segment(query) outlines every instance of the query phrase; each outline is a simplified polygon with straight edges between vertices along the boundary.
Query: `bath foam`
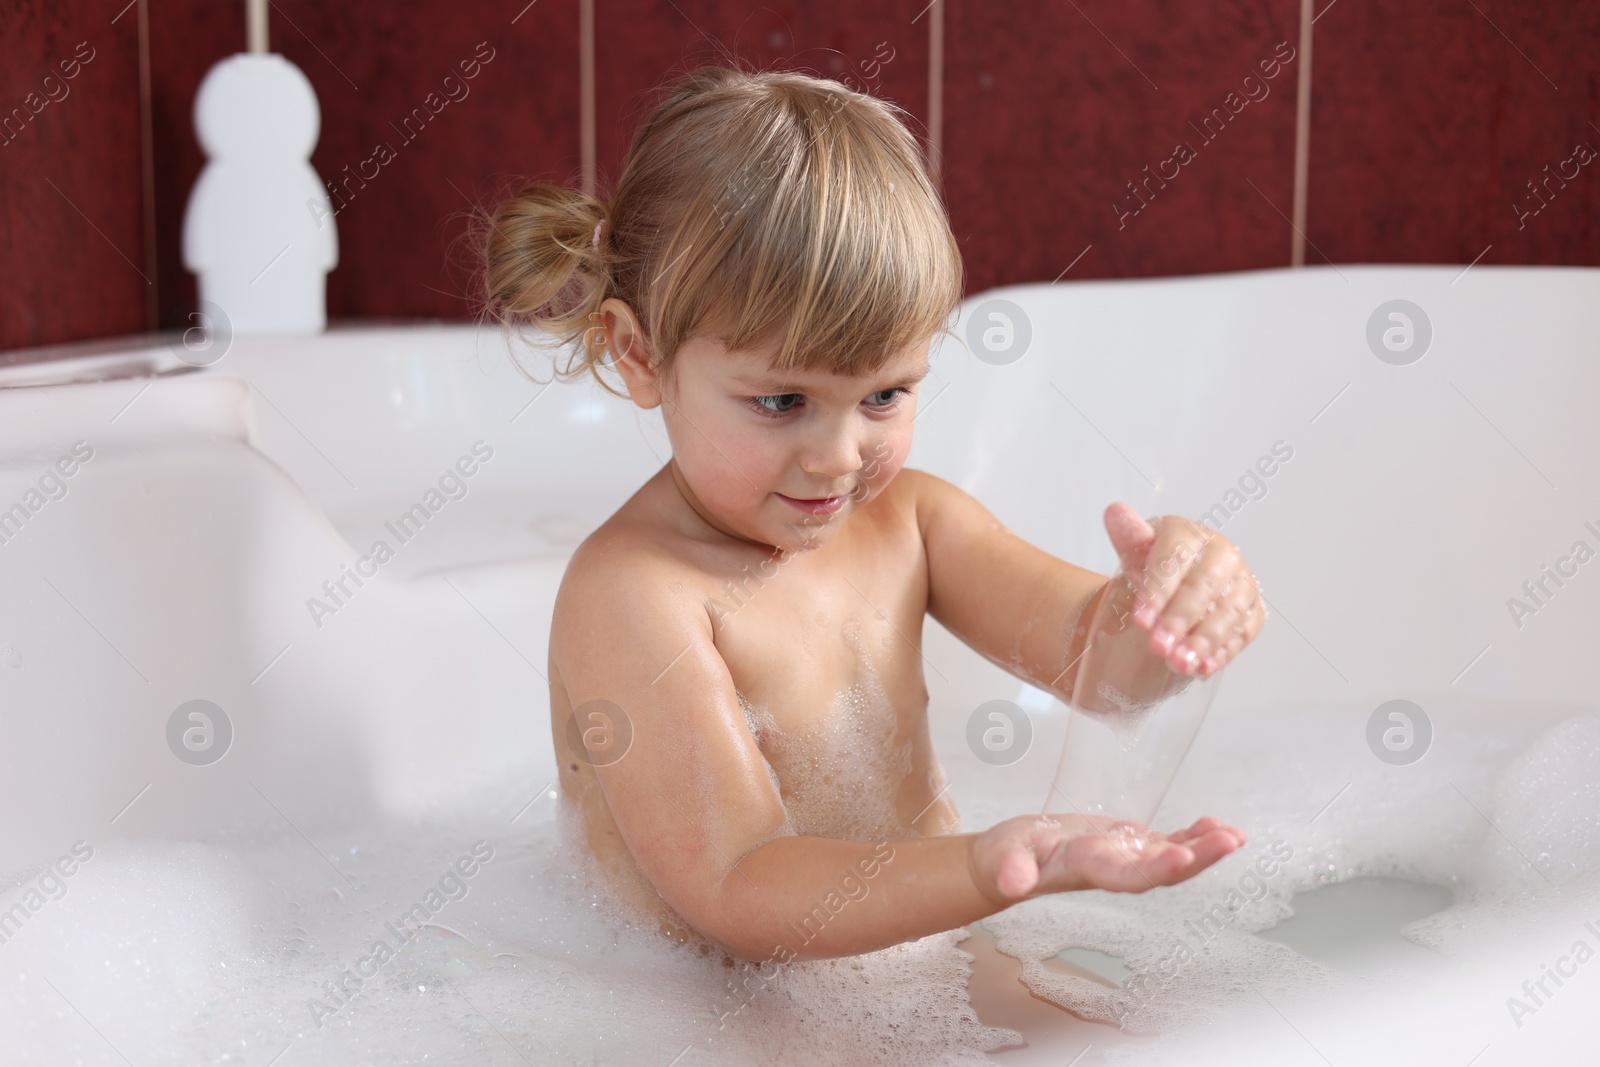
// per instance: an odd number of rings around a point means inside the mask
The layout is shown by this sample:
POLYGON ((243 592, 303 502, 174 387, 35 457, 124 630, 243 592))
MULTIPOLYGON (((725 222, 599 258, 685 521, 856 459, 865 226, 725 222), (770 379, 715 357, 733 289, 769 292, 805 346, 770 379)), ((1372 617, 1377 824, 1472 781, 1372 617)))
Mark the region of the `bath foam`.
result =
MULTIPOLYGON (((692 1043, 695 1063, 734 1064, 775 1061, 787 1064, 982 1064, 990 1062, 982 1054, 1020 1041, 1016 1031, 982 1025, 968 1002, 965 989, 973 956, 956 946, 969 935, 962 928, 853 957, 789 962, 736 960, 710 947, 666 944, 648 918, 640 919, 610 891, 583 850, 576 811, 563 809, 558 850, 583 875, 573 881, 579 910, 595 918, 598 930, 628 948, 627 981, 647 972, 640 994, 679 987, 691 976, 702 980, 680 1016, 689 1020, 686 1041, 667 1050, 667 1060, 692 1043)), ((639 1045, 640 1062, 654 1062, 666 1044, 658 1036, 639 1045)))
MULTIPOLYGON (((1522 831, 1514 839, 1533 866, 1559 886, 1592 883, 1600 873, 1600 714, 1568 718, 1552 727, 1502 772, 1492 796, 1496 823, 1522 831), (1565 782, 1566 788, 1554 793, 1549 787, 1551 782, 1565 782)), ((1497 843, 1510 852, 1513 846, 1502 839, 1497 843)))
POLYGON ((754 707, 741 696, 741 706, 781 783, 781 792, 795 832, 855 841, 896 839, 915 834, 901 823, 894 801, 912 766, 911 743, 900 739, 897 715, 874 669, 857 626, 847 622, 842 636, 856 651, 865 679, 841 691, 818 722, 789 733, 778 728, 765 708, 754 707))
MULTIPOLYGON (((1036 898, 985 921, 1002 951, 1021 960, 1021 978, 1032 992, 1085 1018, 1120 1027, 1133 1034, 1174 1036, 1174 1062, 1182 1062, 1182 1035, 1217 1028, 1226 1019, 1260 1006, 1256 989, 1274 990, 1292 998, 1336 994, 1359 987, 1361 980, 1342 975, 1283 946, 1251 935, 1289 918, 1294 893, 1363 874, 1382 874, 1422 881, 1433 880, 1414 869, 1397 870, 1378 856, 1352 858, 1352 834, 1326 816, 1315 826, 1287 822, 1243 819, 1252 840, 1244 849, 1191 881, 1141 894, 1077 893, 1036 898), (1073 945, 1120 957, 1132 975, 1123 988, 1113 989, 1047 968, 1043 959, 1073 945), (1243 883, 1247 869, 1277 841, 1293 855, 1270 876, 1243 883)), ((1236 803, 1217 805, 1232 817, 1236 803)), ((1360 826, 1359 810, 1352 806, 1355 826, 1360 826)))
POLYGON ((833 1064, 989 1064, 983 1053, 1019 1043, 1020 1033, 982 1024, 968 1002, 965 989, 973 956, 956 946, 969 935, 957 929, 856 957, 791 962, 769 983, 756 964, 739 963, 731 971, 727 993, 713 1012, 715 1024, 728 1026, 704 1043, 710 1061, 743 1064, 761 1062, 833 1064), (733 1027, 743 1027, 734 1043, 725 1040, 733 1027))
POLYGON ((1573 901, 1600 899, 1596 857, 1600 782, 1600 715, 1584 714, 1558 722, 1508 762, 1496 741, 1463 733, 1456 751, 1439 751, 1401 774, 1375 764, 1352 767, 1353 775, 1329 808, 1325 798, 1297 817, 1284 810, 1297 764, 1278 756, 1275 764, 1246 742, 1239 745, 1236 766, 1249 791, 1222 780, 1190 781, 1185 803, 1224 814, 1249 832, 1250 844, 1192 881, 1138 895, 1083 893, 1037 898, 984 921, 1001 950, 1022 960, 1022 980, 1034 993, 1084 1017, 1153 1037, 1133 1047, 1106 1051, 1107 1062, 1191 1064, 1194 1039, 1226 1040, 1230 1027, 1261 1026, 1264 990, 1285 1013, 1377 994, 1397 1003, 1422 1002, 1418 974, 1399 971, 1363 978, 1334 971, 1272 942, 1251 936, 1291 915, 1293 894, 1358 877, 1392 878, 1448 888, 1456 902, 1395 932, 1469 969, 1521 934, 1544 935, 1571 928, 1573 901), (1214 937, 1202 939, 1191 925, 1222 902, 1263 846, 1281 838, 1294 856, 1214 937), (1121 957, 1134 977, 1120 990, 1045 968, 1041 960, 1072 945, 1121 957), (1172 951, 1179 939, 1200 950, 1178 964, 1172 951), (1141 997, 1131 987, 1143 973, 1152 991, 1141 997))
MULTIPOLYGON (((1001 950, 1022 960, 1022 981, 1036 994, 1086 1018, 1121 1027, 1131 1034, 1158 1035, 1164 1040, 1138 1046, 1145 1056, 1167 1051, 1173 1057, 1134 1061, 1184 1063, 1184 1042, 1196 1034, 1220 1030, 1262 1008, 1261 990, 1269 991, 1275 1004, 1347 997, 1376 981, 1337 972, 1284 946, 1253 935, 1290 917, 1294 894, 1365 875, 1456 887, 1463 851, 1447 840, 1427 852, 1427 832, 1393 824, 1394 797, 1378 792, 1376 803, 1353 805, 1338 819, 1326 814, 1313 825, 1281 818, 1243 820, 1252 838, 1243 850, 1190 881, 1140 894, 1083 893, 1040 897, 985 921, 1001 950), (1069 946, 1080 946, 1121 958, 1132 975, 1123 988, 1113 989, 1045 967, 1045 957, 1069 946), (1269 877, 1246 878, 1250 866, 1278 842, 1293 855, 1269 877)), ((1439 794, 1426 801, 1402 801, 1425 828, 1458 816, 1446 798, 1439 794)), ((1382 979, 1414 983, 1414 976, 1395 974, 1382 979)), ((1397 932, 1418 942, 1411 923, 1397 932)))
MULTIPOLYGON (((0 997, 0 1025, 7 1063, 102 1062, 121 1062, 76 1019, 75 1006, 124 1049, 175 1048, 184 1042, 193 1006, 210 1001, 222 960, 249 958, 251 951, 251 924, 263 899, 271 896, 271 887, 248 870, 227 861, 213 847, 192 843, 113 842, 95 847, 93 860, 76 871, 62 896, 40 908, 0 948, 6 990, 0 997)), ((16 891, 0 895, 0 910, 12 906, 16 891)))
POLYGON ((1417 1063, 1452 1043, 1466 1049, 1462 1063, 1489 1042, 1518 1062, 1575 1062, 1575 1049, 1589 1050, 1587 1025, 1575 1016, 1540 1018, 1523 1033, 1512 1026, 1503 998, 1518 991, 1518 979, 1537 975, 1538 959, 1519 960, 1516 948, 1522 942, 1564 946, 1580 935, 1600 896, 1600 876, 1595 869, 1597 784, 1600 779, 1600 715, 1585 713, 1556 722, 1509 760, 1487 757, 1495 742, 1472 738, 1459 758, 1410 779, 1380 772, 1357 783, 1369 799, 1319 821, 1315 835, 1302 830, 1289 883, 1305 887, 1369 874, 1448 886, 1457 902, 1400 928, 1400 934, 1455 961, 1453 993, 1448 978, 1421 979, 1414 973, 1360 982, 1328 973, 1322 999, 1314 985, 1295 979, 1276 987, 1259 978, 1249 996, 1202 985, 1183 990, 1195 1012, 1171 1014, 1160 1036, 1133 1053, 1120 1048, 1107 1053, 1107 1063, 1182 1064, 1241 1062, 1240 1035, 1280 1021, 1260 1002, 1263 989, 1285 1017, 1311 1023, 1324 1053, 1335 1062, 1417 1063), (1566 1055, 1540 1056, 1505 1039, 1577 1039, 1566 1055), (1353 1046, 1355 1033, 1371 1034, 1354 1060, 1352 1049, 1327 1044, 1333 1035, 1353 1046))
POLYGON ((1481 840, 1479 864, 1458 893, 1456 906, 1412 924, 1408 931, 1420 944, 1455 955, 1477 946, 1476 932, 1487 925, 1505 926, 1508 920, 1531 930, 1542 926, 1558 901, 1600 900, 1600 714, 1583 714, 1564 719, 1548 729, 1502 770, 1488 791, 1488 803, 1481 805, 1493 826, 1478 822, 1481 840))
POLYGON ((971 956, 957 946, 965 931, 953 931, 849 959, 796 962, 774 971, 670 942, 623 911, 595 881, 570 827, 577 816, 546 798, 511 822, 526 804, 530 773, 482 788, 424 823, 397 818, 342 825, 300 824, 316 848, 298 836, 223 836, 212 842, 107 843, 70 881, 67 895, 40 908, 0 952, 8 989, 0 1001, 6 1064, 123 1062, 84 1026, 63 995, 134 1063, 265 1063, 286 1050, 281 1063, 433 1062, 518 1067, 526 1063, 667 1062, 687 1048, 693 1064, 985 1063, 984 1052, 1018 1041, 1018 1034, 981 1025, 965 999, 971 956), (403 942, 395 930, 449 869, 481 839, 494 853, 424 920, 411 919, 403 942), (392 947, 392 959, 363 967, 380 941, 392 947))
POLYGON ((996 936, 1000 950, 1020 960, 1022 980, 1032 992, 1087 1019, 1119 1027, 1131 1034, 1163 1033, 1206 1026, 1220 1001, 1238 1000, 1250 995, 1253 983, 1272 988, 1326 989, 1338 984, 1338 976, 1282 946, 1249 936, 1287 917, 1289 891, 1264 879, 1270 891, 1234 910, 1229 908, 1227 892, 1234 883, 1210 884, 1204 892, 1128 895, 1093 892, 1040 897, 983 921, 996 936), (1044 960, 1069 947, 1085 948, 1119 958, 1131 974, 1119 988, 1051 968, 1044 960))

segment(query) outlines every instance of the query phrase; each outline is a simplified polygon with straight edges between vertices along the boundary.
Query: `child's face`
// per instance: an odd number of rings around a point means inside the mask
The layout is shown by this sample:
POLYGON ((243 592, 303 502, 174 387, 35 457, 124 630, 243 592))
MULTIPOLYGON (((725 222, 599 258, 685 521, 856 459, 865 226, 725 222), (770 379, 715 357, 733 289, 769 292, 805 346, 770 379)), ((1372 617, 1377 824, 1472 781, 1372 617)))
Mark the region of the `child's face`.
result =
POLYGON ((673 448, 674 476, 686 499, 707 522, 730 535, 792 551, 818 546, 857 509, 877 495, 902 468, 911 442, 918 384, 928 371, 929 338, 907 347, 876 373, 858 378, 831 372, 770 370, 770 351, 730 352, 711 339, 695 338, 681 346, 661 387, 663 415, 673 448))

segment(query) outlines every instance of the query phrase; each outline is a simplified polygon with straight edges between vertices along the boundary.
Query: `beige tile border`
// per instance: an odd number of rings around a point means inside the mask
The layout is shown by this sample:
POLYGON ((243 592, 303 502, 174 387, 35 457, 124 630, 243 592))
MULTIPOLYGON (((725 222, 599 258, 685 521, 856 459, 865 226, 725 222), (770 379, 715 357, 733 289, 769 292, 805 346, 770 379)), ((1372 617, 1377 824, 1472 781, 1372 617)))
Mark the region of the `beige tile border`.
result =
POLYGON ((597 178, 594 6, 594 0, 579 0, 580 37, 579 49, 580 111, 579 119, 580 137, 581 181, 583 191, 591 196, 596 194, 597 178))
POLYGON ((1299 54, 1295 140, 1291 250, 1291 267, 1304 267, 1305 261, 1308 191, 1310 118, 1312 87, 1312 45, 1314 16, 1313 11, 1314 0, 1301 0, 1299 54))
POLYGON ((944 0, 934 0, 929 11, 928 112, 927 116, 929 164, 930 177, 936 190, 942 188, 942 130, 944 63, 944 0))

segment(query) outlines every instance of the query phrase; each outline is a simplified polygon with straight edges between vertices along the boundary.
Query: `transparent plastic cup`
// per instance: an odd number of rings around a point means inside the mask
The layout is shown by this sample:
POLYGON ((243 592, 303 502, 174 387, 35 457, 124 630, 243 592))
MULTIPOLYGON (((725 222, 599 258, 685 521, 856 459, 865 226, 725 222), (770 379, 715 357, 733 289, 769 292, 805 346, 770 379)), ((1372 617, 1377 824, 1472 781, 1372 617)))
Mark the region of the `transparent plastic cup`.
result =
POLYGON ((1062 755, 1043 812, 1102 816, 1150 825, 1215 698, 1220 672, 1204 678, 1175 672, 1149 651, 1149 633, 1134 622, 1135 584, 1119 569, 1087 625, 1087 638, 1079 658, 1062 755))

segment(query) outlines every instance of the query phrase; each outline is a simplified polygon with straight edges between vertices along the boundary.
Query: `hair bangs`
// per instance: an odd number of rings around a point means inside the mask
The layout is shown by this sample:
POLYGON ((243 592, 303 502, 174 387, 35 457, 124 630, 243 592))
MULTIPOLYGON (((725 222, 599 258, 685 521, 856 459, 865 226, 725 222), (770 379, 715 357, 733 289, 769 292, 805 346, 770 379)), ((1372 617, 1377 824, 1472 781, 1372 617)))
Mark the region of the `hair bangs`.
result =
POLYGON ((941 199, 926 171, 923 149, 899 106, 824 79, 792 72, 753 73, 703 66, 676 82, 636 131, 612 203, 547 183, 533 183, 495 210, 486 242, 485 302, 503 321, 534 326, 575 349, 562 377, 587 373, 615 393, 602 371, 610 359, 598 308, 614 296, 636 313, 648 355, 665 372, 684 341, 705 336, 732 350, 768 352, 774 368, 870 375, 912 345, 951 329, 963 288, 962 260, 941 199))
POLYGON ((941 204, 924 171, 917 145, 898 123, 877 124, 840 116, 838 105, 814 92, 786 98, 780 122, 719 188, 705 190, 679 237, 661 249, 664 275, 677 274, 657 291, 663 305, 678 304, 695 322, 688 332, 712 336, 730 350, 773 348, 772 367, 862 376, 875 372, 902 350, 949 328, 962 291, 961 259, 941 204))

